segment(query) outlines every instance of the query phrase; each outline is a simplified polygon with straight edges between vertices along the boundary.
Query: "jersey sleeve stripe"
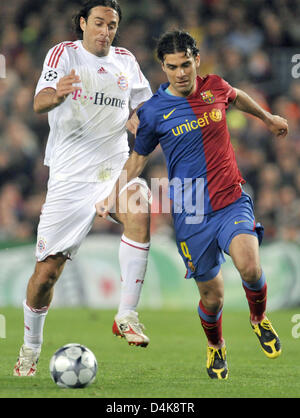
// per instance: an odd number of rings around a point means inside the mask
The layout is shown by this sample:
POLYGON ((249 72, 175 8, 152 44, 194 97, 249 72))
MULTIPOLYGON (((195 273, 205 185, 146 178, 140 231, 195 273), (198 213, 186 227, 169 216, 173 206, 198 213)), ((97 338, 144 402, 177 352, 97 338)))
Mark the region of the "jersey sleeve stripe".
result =
POLYGON ((47 65, 50 67, 55 68, 57 68, 58 63, 61 56, 63 52, 65 47, 71 47, 75 49, 75 50, 79 48, 78 47, 75 43, 71 42, 65 42, 56 46, 53 51, 51 55, 47 65))
POLYGON ((78 47, 75 43, 71 42, 67 42, 69 43, 64 43, 65 46, 72 47, 75 49, 78 49, 78 47))
POLYGON ((125 55, 133 57, 132 56, 132 55, 128 53, 122 52, 116 52, 116 54, 121 55, 125 55))
POLYGON ((49 67, 56 68, 55 64, 56 60, 57 57, 61 50, 62 51, 64 47, 64 44, 61 44, 56 48, 55 53, 49 62, 49 67))
POLYGON ((53 66, 53 68, 57 68, 57 66, 59 62, 59 60, 64 50, 65 46, 66 45, 63 45, 61 50, 59 52, 56 58, 56 60, 53 66))
POLYGON ((64 51, 64 48, 67 47, 71 47, 76 50, 77 49, 79 48, 72 42, 68 43, 64 43, 63 47, 57 58, 54 68, 57 68, 57 66, 59 62, 61 56, 64 51))
POLYGON ((116 47, 115 49, 115 53, 121 55, 127 55, 133 57, 134 57, 132 53, 129 51, 125 49, 123 49, 116 47))
POLYGON ((53 50, 47 65, 50 66, 51 66, 51 63, 53 58, 56 53, 56 52, 59 47, 59 46, 60 45, 56 46, 53 50))

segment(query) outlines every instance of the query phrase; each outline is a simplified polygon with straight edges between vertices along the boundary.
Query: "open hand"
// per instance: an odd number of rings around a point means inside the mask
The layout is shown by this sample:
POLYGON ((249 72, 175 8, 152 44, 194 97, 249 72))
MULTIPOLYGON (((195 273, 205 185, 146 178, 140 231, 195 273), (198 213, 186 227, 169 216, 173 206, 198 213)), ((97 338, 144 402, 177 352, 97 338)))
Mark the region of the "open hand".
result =
POLYGON ((56 100, 57 104, 61 103, 66 99, 68 95, 81 88, 73 85, 81 82, 80 77, 76 74, 74 69, 72 69, 69 75, 67 75, 61 78, 58 82, 56 86, 56 100))

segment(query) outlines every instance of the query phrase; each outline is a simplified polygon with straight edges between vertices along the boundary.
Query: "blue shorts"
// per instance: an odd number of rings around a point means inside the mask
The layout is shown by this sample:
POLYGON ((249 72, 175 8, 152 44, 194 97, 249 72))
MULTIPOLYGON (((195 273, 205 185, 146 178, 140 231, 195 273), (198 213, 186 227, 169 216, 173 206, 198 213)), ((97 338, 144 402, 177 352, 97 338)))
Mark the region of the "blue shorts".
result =
MULTIPOLYGON (((243 192, 240 198, 233 203, 226 207, 210 214, 205 215, 202 222, 194 225, 195 233, 184 240, 177 240, 178 250, 184 261, 187 269, 187 273, 186 278, 194 278, 198 281, 207 281, 213 278, 218 274, 221 264, 225 262, 224 252, 229 255, 229 247, 232 240, 236 235, 243 234, 250 234, 256 236, 260 245, 263 237, 263 226, 258 223, 256 225, 253 209, 253 202, 249 195, 243 192)), ((183 236, 184 232, 181 228, 180 236, 183 236)))

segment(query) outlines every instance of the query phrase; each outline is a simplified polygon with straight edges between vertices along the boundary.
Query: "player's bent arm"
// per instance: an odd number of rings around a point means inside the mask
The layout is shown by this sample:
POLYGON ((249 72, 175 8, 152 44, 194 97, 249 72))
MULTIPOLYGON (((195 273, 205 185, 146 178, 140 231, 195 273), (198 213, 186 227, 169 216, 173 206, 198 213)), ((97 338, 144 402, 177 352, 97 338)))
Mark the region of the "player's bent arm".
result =
POLYGON ((265 122, 271 115, 268 111, 265 110, 256 102, 245 92, 239 89, 235 88, 236 94, 236 98, 233 104, 239 110, 253 115, 259 118, 265 122))
POLYGON ((75 83, 80 83, 80 78, 75 74, 75 70, 73 68, 69 75, 62 77, 56 85, 56 89, 52 87, 43 89, 35 96, 34 101, 34 111, 37 113, 43 113, 48 112, 63 103, 69 94, 75 92, 79 87, 72 85, 75 83))
MULTIPOLYGON (((126 179, 128 183, 133 179, 141 174, 146 165, 150 155, 145 156, 137 153, 138 152, 133 151, 123 168, 123 172, 126 172, 126 179)), ((119 180, 122 174, 117 181, 111 193, 107 198, 95 204, 97 213, 101 217, 106 218, 109 214, 109 213, 113 206, 116 196, 119 196, 119 189, 120 191, 119 180)))
POLYGON ((35 96, 34 101, 33 108, 36 113, 45 113, 50 111, 56 107, 59 103, 57 102, 56 95, 56 90, 52 88, 46 88, 42 90, 35 96))
POLYGON ((274 115, 264 109, 254 100, 245 92, 239 89, 235 88, 236 94, 236 98, 233 104, 238 109, 242 111, 250 114, 257 117, 262 120, 273 134, 279 137, 285 137, 288 132, 288 125, 287 120, 277 115, 274 115))

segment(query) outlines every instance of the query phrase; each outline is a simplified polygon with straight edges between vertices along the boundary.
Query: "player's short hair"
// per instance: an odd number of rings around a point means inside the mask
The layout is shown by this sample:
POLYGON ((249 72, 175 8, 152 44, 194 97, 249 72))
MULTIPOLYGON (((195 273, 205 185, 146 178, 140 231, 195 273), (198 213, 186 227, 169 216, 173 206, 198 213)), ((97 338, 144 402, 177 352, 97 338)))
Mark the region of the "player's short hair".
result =
POLYGON ((84 0, 82 4, 82 6, 78 13, 73 17, 74 28, 77 35, 79 39, 82 39, 83 35, 83 33, 80 26, 80 18, 82 17, 87 21, 92 9, 95 7, 100 6, 109 7, 113 9, 118 13, 119 19, 119 24, 122 18, 122 12, 117 0, 84 0))
POLYGON ((199 54, 199 50, 196 43, 195 39, 187 32, 180 30, 175 30, 173 31, 169 31, 163 34, 158 41, 156 50, 158 59, 163 62, 166 54, 173 54, 179 52, 186 52, 190 51, 195 58, 199 54))

